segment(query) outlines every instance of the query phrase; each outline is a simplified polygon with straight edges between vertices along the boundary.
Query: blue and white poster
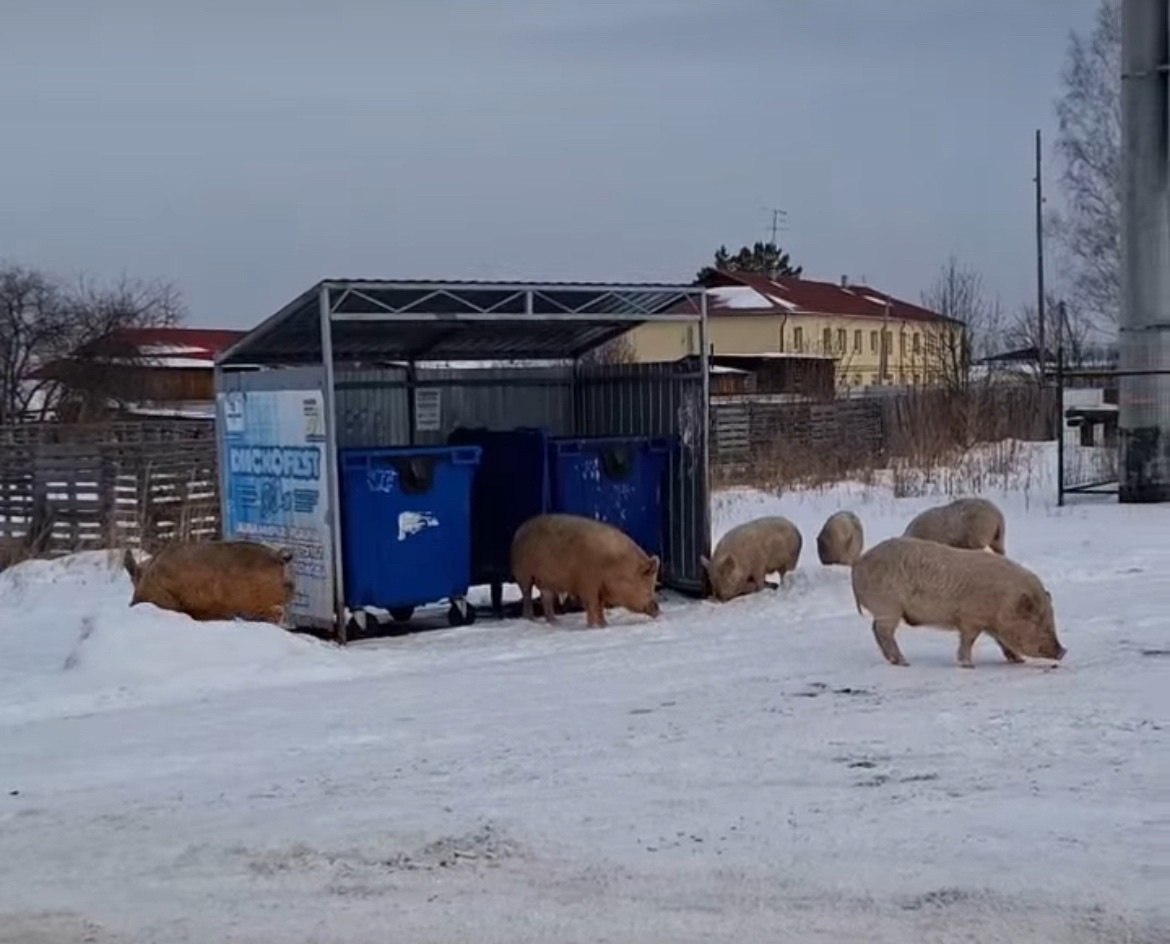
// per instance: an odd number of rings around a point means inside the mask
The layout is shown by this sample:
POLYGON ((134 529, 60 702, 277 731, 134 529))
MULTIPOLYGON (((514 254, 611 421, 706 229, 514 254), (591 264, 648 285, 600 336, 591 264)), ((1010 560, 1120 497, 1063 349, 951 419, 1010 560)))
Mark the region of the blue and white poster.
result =
POLYGON ((262 542, 292 551, 296 591, 289 609, 293 623, 332 625, 334 617, 331 538, 329 518, 323 395, 319 390, 292 390, 284 391, 236 391, 218 394, 224 433, 226 470, 225 537, 262 542))

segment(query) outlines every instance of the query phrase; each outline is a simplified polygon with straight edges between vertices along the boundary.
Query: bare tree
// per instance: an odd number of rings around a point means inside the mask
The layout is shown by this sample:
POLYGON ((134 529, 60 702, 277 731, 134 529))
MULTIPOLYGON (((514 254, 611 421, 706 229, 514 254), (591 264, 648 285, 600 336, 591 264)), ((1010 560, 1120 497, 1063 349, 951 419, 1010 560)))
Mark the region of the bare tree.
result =
POLYGON ((635 347, 628 333, 621 335, 590 351, 581 358, 582 364, 595 365, 626 364, 633 363, 636 359, 635 347))
POLYGON ((173 285, 160 281, 149 282, 123 277, 107 287, 82 276, 71 286, 40 270, 13 265, 0 266, 0 424, 44 417, 68 400, 75 412, 87 413, 98 403, 104 409, 115 392, 124 387, 125 373, 117 368, 125 365, 131 353, 112 364, 111 347, 121 329, 173 325, 182 320, 184 313, 181 297, 173 285))
MULTIPOLYGON (((1091 347, 1090 339, 1093 333, 1092 320, 1080 306, 1067 303, 1062 306, 1061 300, 1050 294, 1045 302, 1045 343, 1050 358, 1055 356, 1059 342, 1064 351, 1064 359, 1067 367, 1074 368, 1082 365, 1091 347)), ((1007 337, 1014 348, 1035 348, 1039 353, 1039 322, 1035 305, 1028 304, 1021 307, 1007 329, 1007 337)))
POLYGON ((1086 316, 1102 325, 1115 324, 1120 310, 1121 228, 1121 0, 1101 0, 1092 29, 1087 35, 1072 33, 1062 79, 1063 93, 1056 105, 1059 128, 1055 149, 1063 164, 1060 179, 1064 210, 1051 216, 1051 227, 1063 251, 1061 259, 1070 288, 1086 309, 1086 316))
POLYGON ((24 419, 31 403, 37 399, 38 385, 30 380, 43 359, 61 350, 57 340, 63 332, 63 299, 59 286, 44 273, 17 266, 0 267, 0 425, 24 419))
POLYGON ((940 371, 947 386, 964 386, 972 359, 986 356, 994 352, 1002 343, 1003 315, 999 300, 989 301, 985 294, 982 276, 978 271, 962 265, 953 254, 940 268, 933 284, 921 294, 921 303, 925 308, 962 324, 946 330, 929 345, 935 349, 927 352, 937 361, 936 369, 940 371))

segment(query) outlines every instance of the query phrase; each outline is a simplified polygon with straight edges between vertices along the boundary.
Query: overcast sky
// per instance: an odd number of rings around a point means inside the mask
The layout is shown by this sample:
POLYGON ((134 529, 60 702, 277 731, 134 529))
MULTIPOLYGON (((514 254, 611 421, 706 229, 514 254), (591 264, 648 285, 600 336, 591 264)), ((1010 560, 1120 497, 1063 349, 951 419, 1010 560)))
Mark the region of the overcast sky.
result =
POLYGON ((914 301, 950 251, 983 271, 990 287, 1013 306, 1034 296, 1033 129, 1054 130, 1052 106, 1070 29, 1090 25, 1095 0, 224 0, 5 0, 0 48, 0 258, 63 272, 168 277, 182 286, 195 324, 248 327, 323 276, 689 280, 721 242, 733 246, 767 236, 770 206, 789 212, 780 241, 813 279, 850 275, 914 301))

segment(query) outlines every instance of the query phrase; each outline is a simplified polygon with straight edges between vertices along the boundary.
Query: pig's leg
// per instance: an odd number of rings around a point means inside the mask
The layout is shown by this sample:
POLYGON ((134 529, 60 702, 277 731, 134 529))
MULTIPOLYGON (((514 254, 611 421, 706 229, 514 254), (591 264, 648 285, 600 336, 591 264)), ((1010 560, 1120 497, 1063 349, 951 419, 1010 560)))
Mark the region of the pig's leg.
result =
POLYGON ((961 667, 973 669, 974 665, 972 654, 972 648, 980 633, 980 629, 967 626, 959 626, 958 662, 961 667))
POLYGON ((876 618, 873 623, 873 632, 878 645, 883 655, 890 664, 898 666, 907 666, 908 664, 897 645, 895 638, 895 631, 900 621, 898 617, 888 618, 876 618))
POLYGON ((1014 651, 1006 646, 1003 642, 996 640, 997 643, 1007 661, 1014 664, 1020 664, 1025 662, 1024 658, 1014 651))
POLYGON ((548 623, 555 624, 557 620, 555 613, 557 597, 557 593, 548 587, 542 586, 538 586, 543 612, 548 623))
POLYGON ((520 578, 518 584, 521 592, 522 608, 522 618, 529 620, 534 620, 534 611, 532 597, 533 582, 527 578, 520 578))
POLYGON ((600 586, 584 590, 581 601, 586 608, 587 620, 587 626, 591 628, 601 628, 607 625, 604 609, 604 589, 600 586))

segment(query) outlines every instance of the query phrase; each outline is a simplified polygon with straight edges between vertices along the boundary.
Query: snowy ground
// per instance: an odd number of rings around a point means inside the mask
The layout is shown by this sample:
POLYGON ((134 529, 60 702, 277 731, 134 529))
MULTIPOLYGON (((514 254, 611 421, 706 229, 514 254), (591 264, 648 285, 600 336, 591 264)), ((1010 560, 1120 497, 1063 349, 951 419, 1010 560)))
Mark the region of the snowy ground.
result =
POLYGON ((958 669, 953 635, 905 628, 899 634, 910 668, 887 666, 853 605, 846 572, 818 565, 812 539, 828 512, 850 506, 863 517, 869 543, 899 531, 916 510, 938 499, 895 500, 885 490, 850 488, 780 498, 744 491, 716 497, 716 533, 762 512, 786 513, 807 538, 801 569, 791 587, 722 605, 670 600, 656 623, 617 612, 608 631, 585 631, 579 614, 552 631, 542 624, 490 623, 338 648, 257 625, 195 625, 176 615, 127 606, 129 582, 102 553, 22 566, 0 576, 0 942, 498 942, 687 941, 912 942, 1165 942, 1170 940, 1170 758, 1167 751, 1170 669, 1170 508, 1097 504, 1054 510, 1047 483, 1025 481, 1004 495, 1009 552, 1049 582, 1069 655, 1060 667, 1008 665, 986 639, 976 649, 977 669, 958 669))

